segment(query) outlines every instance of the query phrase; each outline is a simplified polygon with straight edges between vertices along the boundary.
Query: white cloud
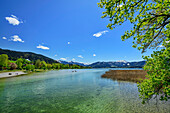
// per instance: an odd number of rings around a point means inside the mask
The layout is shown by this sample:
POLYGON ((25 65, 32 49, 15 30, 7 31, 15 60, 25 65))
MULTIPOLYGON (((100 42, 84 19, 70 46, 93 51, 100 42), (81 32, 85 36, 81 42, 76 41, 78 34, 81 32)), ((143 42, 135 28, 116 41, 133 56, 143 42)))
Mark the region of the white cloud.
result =
POLYGON ((60 58, 60 60, 68 60, 65 58, 60 58))
POLYGON ((16 16, 12 15, 10 16, 12 17, 5 17, 5 19, 10 23, 8 24, 16 25, 20 25, 18 24, 23 23, 23 21, 19 21, 19 20, 16 16))
POLYGON ((70 44, 70 42, 67 43, 70 44))
POLYGON ((54 55, 57 56, 57 55, 58 54, 54 55))
MULTIPOLYGON (((119 60, 115 62, 127 63, 127 61, 123 60, 119 60)), ((129 64, 129 63, 128 62, 128 64, 129 64)))
POLYGON ((93 54, 94 58, 96 55, 97 54, 93 54))
POLYGON ((78 55, 79 58, 83 58, 83 56, 82 55, 78 55))
POLYGON ((107 32, 109 31, 107 30, 103 31, 102 31, 95 34, 93 34, 93 36, 98 37, 102 36, 101 35, 106 33, 107 32))
POLYGON ((17 42, 18 41, 19 42, 23 42, 21 43, 25 42, 17 35, 11 36, 11 39, 10 40, 17 42))
POLYGON ((72 61, 75 61, 77 59, 73 58, 72 61))
MULTIPOLYGON (((160 45, 158 46, 156 47, 158 48, 164 48, 166 46, 160 45)), ((169 41, 166 41, 164 42, 168 44, 170 41, 169 39, 169 41)))
POLYGON ((165 46, 162 45, 160 45, 156 47, 160 48, 163 48, 165 46))
POLYGON ((124 5, 118 5, 120 6, 116 6, 118 7, 122 7, 124 5))
POLYGON ((78 62, 83 64, 86 65, 90 65, 92 63, 90 63, 78 62))
POLYGON ((6 37, 2 37, 2 39, 6 40, 7 38, 6 37))
POLYGON ((51 48, 43 46, 39 44, 40 45, 36 47, 42 49, 46 50, 49 50, 51 48))
POLYGON ((169 41, 165 41, 167 44, 168 42, 169 44, 170 40, 169 41))

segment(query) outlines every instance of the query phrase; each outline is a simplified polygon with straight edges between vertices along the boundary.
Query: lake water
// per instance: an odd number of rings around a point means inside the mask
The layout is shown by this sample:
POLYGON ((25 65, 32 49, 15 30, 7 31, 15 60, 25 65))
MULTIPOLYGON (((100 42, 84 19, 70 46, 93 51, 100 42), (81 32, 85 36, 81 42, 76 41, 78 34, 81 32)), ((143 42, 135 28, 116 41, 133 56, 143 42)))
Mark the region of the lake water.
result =
POLYGON ((72 72, 69 68, 69 70, 56 70, 39 73, 33 73, 33 74, 16 77, 3 79, 0 79, 0 113, 36 113, 40 112, 45 113, 135 113, 133 112, 142 113, 166 113, 170 112, 170 102, 159 102, 156 106, 156 101, 152 100, 149 104, 144 104, 146 105, 141 104, 141 101, 138 96, 138 91, 137 84, 130 82, 113 81, 113 80, 101 78, 101 75, 105 73, 109 69, 80 69, 76 72, 72 72))

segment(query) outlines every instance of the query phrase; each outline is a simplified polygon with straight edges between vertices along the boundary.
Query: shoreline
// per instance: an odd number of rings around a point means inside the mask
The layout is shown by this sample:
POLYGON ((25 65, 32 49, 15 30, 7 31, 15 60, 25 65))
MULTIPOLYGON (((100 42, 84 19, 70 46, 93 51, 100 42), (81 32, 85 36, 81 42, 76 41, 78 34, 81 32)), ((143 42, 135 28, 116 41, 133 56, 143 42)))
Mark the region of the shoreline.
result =
POLYGON ((24 75, 29 74, 23 71, 10 71, 8 72, 1 72, 0 75, 0 79, 14 77, 24 75))
POLYGON ((13 70, 9 71, 11 70, 6 71, 2 72, 4 71, 0 71, 0 79, 7 78, 15 77, 24 75, 28 75, 33 73, 37 73, 46 71, 50 71, 48 70, 36 69, 35 71, 31 71, 21 70, 13 70), (10 74, 9 75, 9 73, 10 73, 10 74))

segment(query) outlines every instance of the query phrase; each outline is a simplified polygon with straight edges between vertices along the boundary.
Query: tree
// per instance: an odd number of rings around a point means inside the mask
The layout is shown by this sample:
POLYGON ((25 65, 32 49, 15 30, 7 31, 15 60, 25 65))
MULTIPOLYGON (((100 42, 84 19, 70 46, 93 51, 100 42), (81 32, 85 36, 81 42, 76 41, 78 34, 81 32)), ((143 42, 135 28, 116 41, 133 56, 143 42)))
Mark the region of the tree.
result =
POLYGON ((0 66, 2 70, 2 67, 7 67, 8 65, 8 55, 4 54, 0 55, 0 66))
POLYGON ((45 61, 41 61, 41 68, 45 70, 46 68, 47 70, 47 65, 45 61))
POLYGON ((22 58, 18 58, 20 59, 17 59, 16 63, 18 67, 18 69, 22 69, 23 64, 21 63, 23 63, 23 59, 22 58))
POLYGON ((154 97, 152 96, 162 95, 158 98, 161 100, 167 100, 170 96, 170 73, 169 75, 170 65, 169 63, 170 59, 170 31, 170 1, 168 0, 133 0, 100 0, 100 3, 98 3, 98 6, 102 8, 105 7, 106 11, 104 12, 102 18, 108 17, 111 22, 106 26, 111 29, 112 29, 116 27, 116 25, 122 25, 124 22, 129 21, 133 26, 134 27, 130 30, 126 31, 124 35, 121 37, 123 41, 126 39, 133 37, 134 41, 133 42, 133 46, 134 48, 138 48, 142 53, 146 52, 150 48, 154 49, 160 46, 164 48, 163 49, 152 52, 154 53, 150 56, 144 57, 147 61, 146 65, 145 65, 144 69, 148 71, 148 79, 144 80, 141 84, 137 85, 140 93, 140 98, 144 99, 143 100, 143 103, 148 100, 152 98, 154 97))
POLYGON ((26 70, 30 71, 31 69, 31 64, 27 64, 26 66, 26 70))
POLYGON ((75 70, 76 69, 80 69, 81 67, 78 65, 74 65, 75 70))
POLYGON ((57 63, 53 63, 52 66, 53 69, 61 69, 61 65, 63 64, 57 63))
POLYGON ((69 68, 69 64, 67 64, 63 65, 63 67, 64 69, 68 69, 69 68))
POLYGON ((167 101, 169 97, 170 93, 170 59, 170 45, 168 49, 163 49, 160 51, 155 52, 150 56, 153 58, 145 57, 145 58, 147 61, 147 63, 144 68, 145 70, 149 70, 147 78, 149 78, 150 79, 145 79, 142 83, 138 85, 140 94, 140 98, 142 98, 144 103, 153 97, 153 95, 160 95, 160 100, 165 100, 167 101))
POLYGON ((35 66, 31 64, 31 71, 34 71, 35 67, 35 66))
POLYGON ((35 67, 35 66, 31 64, 27 64, 26 66, 26 70, 30 71, 34 71, 35 67))
POLYGON ((13 70, 17 68, 17 65, 14 63, 10 63, 9 67, 10 67, 11 70, 13 70))
POLYGON ((30 64, 34 64, 34 61, 30 61, 30 64))
POLYGON ((52 65, 51 64, 47 64, 47 69, 51 69, 52 67, 52 65))
POLYGON ((35 67, 38 69, 40 69, 41 65, 41 61, 38 59, 37 61, 36 59, 35 67))

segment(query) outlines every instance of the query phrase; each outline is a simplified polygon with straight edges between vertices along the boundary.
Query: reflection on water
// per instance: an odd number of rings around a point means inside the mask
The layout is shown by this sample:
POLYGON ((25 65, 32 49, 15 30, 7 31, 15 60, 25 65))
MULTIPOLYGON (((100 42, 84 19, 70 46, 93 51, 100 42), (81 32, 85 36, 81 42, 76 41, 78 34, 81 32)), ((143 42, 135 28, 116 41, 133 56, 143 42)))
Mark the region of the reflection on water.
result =
POLYGON ((164 103, 166 102, 159 102, 158 106, 159 112, 157 108, 155 100, 153 100, 148 104, 142 106, 141 101, 138 97, 138 91, 136 83, 129 82, 113 81, 109 79, 104 79, 100 77, 107 69, 85 69, 83 70, 77 70, 76 73, 71 70, 64 70, 52 71, 40 73, 35 73, 31 75, 17 77, 4 79, 0 79, 0 113, 6 113, 10 112, 14 113, 25 112, 31 113, 36 112, 69 113, 115 113, 134 112, 157 113, 168 113, 170 110, 169 105, 170 107, 170 102, 164 103))

